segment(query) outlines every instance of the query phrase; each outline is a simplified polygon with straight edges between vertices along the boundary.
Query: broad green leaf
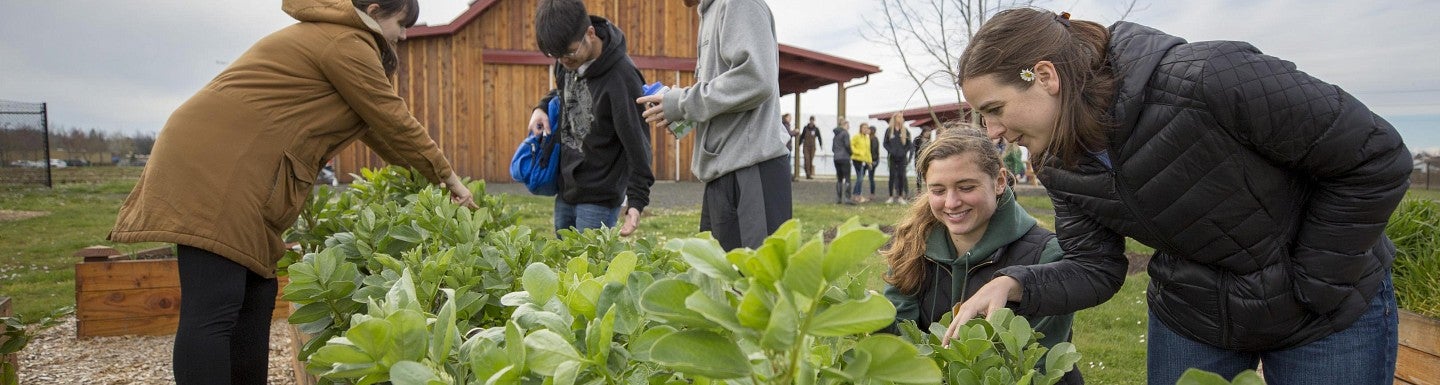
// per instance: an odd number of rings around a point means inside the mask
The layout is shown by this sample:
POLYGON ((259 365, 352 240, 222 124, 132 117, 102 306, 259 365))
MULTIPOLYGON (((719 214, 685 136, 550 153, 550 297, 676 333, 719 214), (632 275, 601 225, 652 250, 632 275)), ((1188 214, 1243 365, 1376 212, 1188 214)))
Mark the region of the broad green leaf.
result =
POLYGON ((826 279, 833 281, 855 269, 862 262, 876 255, 876 250, 886 242, 887 238, 882 232, 874 228, 866 227, 852 230, 839 235, 831 242, 824 259, 824 275, 826 279))
POLYGON ((402 272, 401 277, 387 293, 385 298, 386 302, 395 309, 403 309, 418 310, 420 309, 415 289, 415 284, 409 269, 406 269, 402 272))
POLYGON ((562 363, 557 367, 556 372, 553 378, 553 385, 574 385, 585 364, 578 361, 568 361, 562 363))
MULTIPOLYGON (((766 241, 759 249, 754 252, 753 257, 746 260, 744 267, 749 275, 757 279, 761 284, 770 285, 780 279, 786 267, 785 261, 789 258, 790 252, 784 242, 772 237, 766 239, 766 241)), ((799 248, 796 244, 793 248, 799 248)))
POLYGON ((674 278, 667 278, 655 282, 643 292, 639 305, 647 317, 656 321, 676 323, 682 325, 704 327, 714 327, 718 326, 685 305, 686 297, 697 291, 697 287, 690 283, 674 278))
POLYGON ((765 330, 768 324, 771 313, 769 306, 765 303, 763 291, 760 287, 754 287, 746 291, 740 300, 736 314, 737 319, 740 324, 746 327, 756 330, 765 330))
POLYGON ((844 302, 833 305, 814 316, 810 323, 808 333, 819 336, 837 337, 876 331, 889 325, 895 321, 896 311, 892 303, 880 295, 871 295, 861 300, 844 302))
POLYGON ((715 300, 709 296, 703 291, 696 291, 687 297, 685 301, 685 305, 710 321, 733 332, 739 332, 746 329, 738 322, 735 308, 731 307, 728 303, 715 300))
POLYGON ((1218 374, 1195 368, 1190 368, 1185 371, 1175 385, 1230 385, 1230 381, 1218 374))
POLYGON ((547 376, 555 376, 559 366, 565 362, 585 360, 571 344, 563 337, 552 331, 543 329, 534 332, 524 338, 524 342, 529 354, 526 365, 535 372, 547 376))
POLYGON ((1067 372, 1073 369, 1074 364, 1078 362, 1082 355, 1077 352, 1075 346, 1068 342, 1061 342, 1050 348, 1045 357, 1045 362, 1044 366, 1046 374, 1067 372))
POLYGON ((371 355, 364 352, 352 345, 340 344, 329 344, 322 347, 311 355, 311 360, 328 363, 372 363, 376 361, 371 355))
POLYGON ((432 381, 436 382, 440 381, 434 370, 418 362, 405 360, 398 362, 390 367, 390 380, 395 385, 430 385, 432 381))
POLYGON ((549 301, 555 295, 559 288, 558 277, 555 272, 546 265, 540 262, 536 262, 529 265, 524 272, 522 279, 522 286, 526 292, 529 292, 532 300, 538 304, 543 304, 549 301))
POLYGON ((414 310, 402 309, 385 318, 390 323, 392 328, 390 350, 385 353, 385 364, 391 364, 405 360, 417 361, 422 359, 428 351, 429 333, 427 329, 427 319, 424 314, 414 310))
POLYGON ((612 307, 600 318, 591 320, 586 330, 586 343, 587 353, 592 357, 595 362, 605 362, 608 357, 611 342, 614 335, 614 327, 616 316, 618 312, 612 307))
POLYGON ((1233 385, 1264 385, 1264 380, 1258 373, 1252 370, 1247 370, 1237 375, 1233 380, 1233 385))
POLYGON ((524 341, 524 335, 525 331, 520 327, 516 321, 512 320, 506 323, 504 343, 506 355, 511 363, 517 367, 514 375, 518 376, 528 370, 526 365, 529 353, 526 345, 524 341))
POLYGON ((603 287, 599 279, 591 278, 582 281, 569 293, 564 296, 564 302, 574 315, 586 318, 595 318, 597 310, 596 306, 600 296, 603 287))
MULTIPOLYGON (((789 264, 784 271, 782 280, 785 287, 809 300, 814 300, 822 293, 821 289, 824 283, 821 248, 823 247, 820 238, 816 237, 806 244, 795 254, 790 257, 789 264)), ((800 307, 807 307, 802 303, 800 307)))
POLYGON ((358 348, 367 353, 377 357, 387 351, 391 334, 391 327, 390 323, 380 319, 369 319, 352 326, 345 334, 346 338, 358 348))
POLYGON ((440 289, 446 296, 446 300, 442 306, 433 324, 431 334, 429 346, 429 357, 431 362, 445 362, 451 354, 451 349, 459 338, 459 332, 456 320, 455 291, 451 289, 440 289))
POLYGON ((886 334, 880 334, 867 337, 855 345, 854 350, 867 352, 871 359, 870 365, 865 372, 867 377, 874 380, 892 382, 902 384, 935 384, 940 382, 942 375, 934 360, 919 355, 914 345, 906 342, 895 336, 886 334))
POLYGON ((672 239, 666 247, 680 252, 681 258, 694 269, 708 276, 727 281, 738 279, 738 273, 725 257, 725 253, 716 240, 712 239, 691 238, 687 239, 672 239))
POLYGON ((321 302, 313 302, 301 306, 292 313, 288 318, 288 322, 292 324, 303 324, 317 321, 322 319, 331 314, 330 309, 328 304, 321 302))
POLYGON ((605 275, 605 282, 625 283, 630 273, 634 271, 638 260, 636 254, 632 251, 627 250, 617 254, 610 262, 605 275))
POLYGON ((683 373, 708 377, 714 379, 730 379, 746 377, 752 372, 750 364, 735 342, 721 335, 705 330, 686 330, 662 336, 651 349, 651 359, 658 364, 683 373))
POLYGON ((669 326, 661 325, 643 331, 640 335, 631 340, 628 346, 632 357, 637 361, 646 362, 651 362, 650 354, 654 344, 662 337, 676 332, 676 329, 669 326))
POLYGON ((794 305, 789 301, 785 295, 779 295, 776 300, 774 307, 771 311, 767 326, 761 338, 760 345, 767 349, 780 351, 787 350, 794 344, 798 333, 799 315, 794 305))

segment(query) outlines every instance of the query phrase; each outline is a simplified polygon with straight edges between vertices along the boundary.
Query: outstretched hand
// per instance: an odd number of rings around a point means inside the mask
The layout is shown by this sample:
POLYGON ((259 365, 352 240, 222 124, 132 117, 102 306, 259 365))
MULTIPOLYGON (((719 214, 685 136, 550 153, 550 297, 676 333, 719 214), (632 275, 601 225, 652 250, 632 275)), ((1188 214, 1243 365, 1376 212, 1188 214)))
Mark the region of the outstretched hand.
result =
POLYGON ((472 193, 464 183, 460 179, 457 174, 452 173, 443 184, 449 191, 453 203, 469 208, 474 209, 478 208, 475 202, 472 193))
POLYGON ((942 346, 948 347, 952 339, 957 338, 961 326, 971 319, 980 316, 987 316, 997 310, 1004 307, 1008 301, 1018 301, 1021 297, 1021 284, 1013 278, 1008 276, 999 276, 987 283, 965 301, 961 303, 957 303, 953 309, 953 319, 941 340, 942 346))
POLYGON ((627 208, 624 217, 624 222, 620 230, 620 236, 629 236, 633 234, 637 228, 640 216, 640 210, 633 208, 627 208))

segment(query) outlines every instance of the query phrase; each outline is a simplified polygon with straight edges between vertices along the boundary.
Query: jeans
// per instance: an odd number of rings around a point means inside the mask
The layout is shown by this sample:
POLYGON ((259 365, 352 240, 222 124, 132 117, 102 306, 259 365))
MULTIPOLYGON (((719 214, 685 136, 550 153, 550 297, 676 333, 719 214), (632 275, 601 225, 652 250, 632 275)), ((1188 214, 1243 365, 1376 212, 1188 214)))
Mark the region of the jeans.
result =
POLYGON ((270 324, 277 291, 277 279, 267 279, 228 259, 205 250, 178 244, 178 266, 181 288, 180 318, 173 347, 172 365, 176 384, 265 384, 268 376, 270 324))
POLYGON ((857 196, 862 195, 864 182, 866 178, 867 172, 869 172, 869 164, 859 161, 852 161, 855 172, 852 194, 857 196))
POLYGON ((606 227, 615 227, 618 216, 620 212, 620 207, 610 207, 601 205, 584 203, 578 204, 568 203, 558 196, 555 200, 554 215, 554 224, 557 231, 568 228, 573 228, 577 231, 606 227))
POLYGON ((1398 312, 1391 278, 1387 275, 1377 293, 1370 299, 1369 308, 1359 319, 1345 329, 1307 344, 1283 350, 1256 352, 1242 352, 1225 350, 1191 340, 1176 333, 1161 322, 1151 312, 1148 339, 1148 384, 1174 384, 1186 369, 1193 367, 1219 374, 1229 380, 1244 370, 1256 368, 1257 363, 1263 363, 1263 372, 1267 385, 1347 384, 1364 385, 1392 384, 1398 341, 1398 312))

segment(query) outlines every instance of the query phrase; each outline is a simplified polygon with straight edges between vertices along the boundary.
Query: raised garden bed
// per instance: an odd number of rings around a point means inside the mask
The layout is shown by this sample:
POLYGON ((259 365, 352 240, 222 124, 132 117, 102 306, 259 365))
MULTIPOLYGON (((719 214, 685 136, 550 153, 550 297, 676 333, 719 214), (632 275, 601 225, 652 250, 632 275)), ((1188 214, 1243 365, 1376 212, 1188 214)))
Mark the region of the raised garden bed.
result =
MULTIPOLYGON (((0 317, 7 317, 12 315, 12 300, 8 297, 0 297, 0 317)), ((18 369, 18 358, 16 354, 5 355, 0 356, 0 362, 7 362, 11 364, 10 366, 18 369)), ((8 339, 8 338, 0 334, 0 345, 3 345, 8 339)))
MULTIPOLYGON (((112 248, 101 246, 93 246, 78 251, 75 255, 83 259, 75 266, 77 337, 129 335, 156 335, 173 334, 177 328, 181 295, 177 261, 170 247, 151 249, 125 255, 112 248)), ((280 300, 278 289, 273 319, 283 319, 289 315, 289 302, 280 300)), ((289 280, 281 276, 279 286, 284 287, 289 280)))
POLYGON ((1395 376, 1395 384, 1440 384, 1440 320, 1423 316, 1406 310, 1400 310, 1399 337, 1399 344, 1395 376))

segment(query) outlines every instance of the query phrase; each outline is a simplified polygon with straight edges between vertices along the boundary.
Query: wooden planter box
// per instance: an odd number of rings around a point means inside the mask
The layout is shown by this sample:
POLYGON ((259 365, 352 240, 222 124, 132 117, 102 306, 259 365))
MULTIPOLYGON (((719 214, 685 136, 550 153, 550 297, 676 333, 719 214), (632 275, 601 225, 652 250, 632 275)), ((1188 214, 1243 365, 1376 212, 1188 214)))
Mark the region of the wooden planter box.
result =
MULTIPOLYGON (((75 265, 77 336, 81 338, 101 336, 134 335, 158 335, 173 334, 177 328, 181 295, 177 261, 169 247, 146 250, 126 256, 109 247, 93 246, 81 250, 74 255, 84 259, 75 265)), ((273 319, 287 318, 290 308, 288 302, 280 300, 278 289, 273 319)), ((282 276, 278 285, 283 288, 289 281, 282 276)))
MULTIPOLYGON (((12 302, 10 297, 0 297, 0 317, 7 317, 12 315, 12 302)), ((0 361, 2 361, 10 363, 12 367, 16 368, 17 374, 19 369, 18 362, 18 354, 10 354, 1 356, 0 357, 0 361)), ((0 335, 0 344, 2 344, 9 339, 0 335)))
POLYGON ((1417 385, 1440 384, 1440 320, 1427 317, 1402 309, 1399 314, 1399 343, 1395 376, 1395 384, 1413 384, 1417 385))
POLYGON ((314 337, 299 330, 298 325, 291 324, 287 327, 290 334, 291 340, 291 355, 290 359, 296 385, 317 385, 317 378, 306 371, 306 363, 299 360, 299 355, 304 345, 314 337))

